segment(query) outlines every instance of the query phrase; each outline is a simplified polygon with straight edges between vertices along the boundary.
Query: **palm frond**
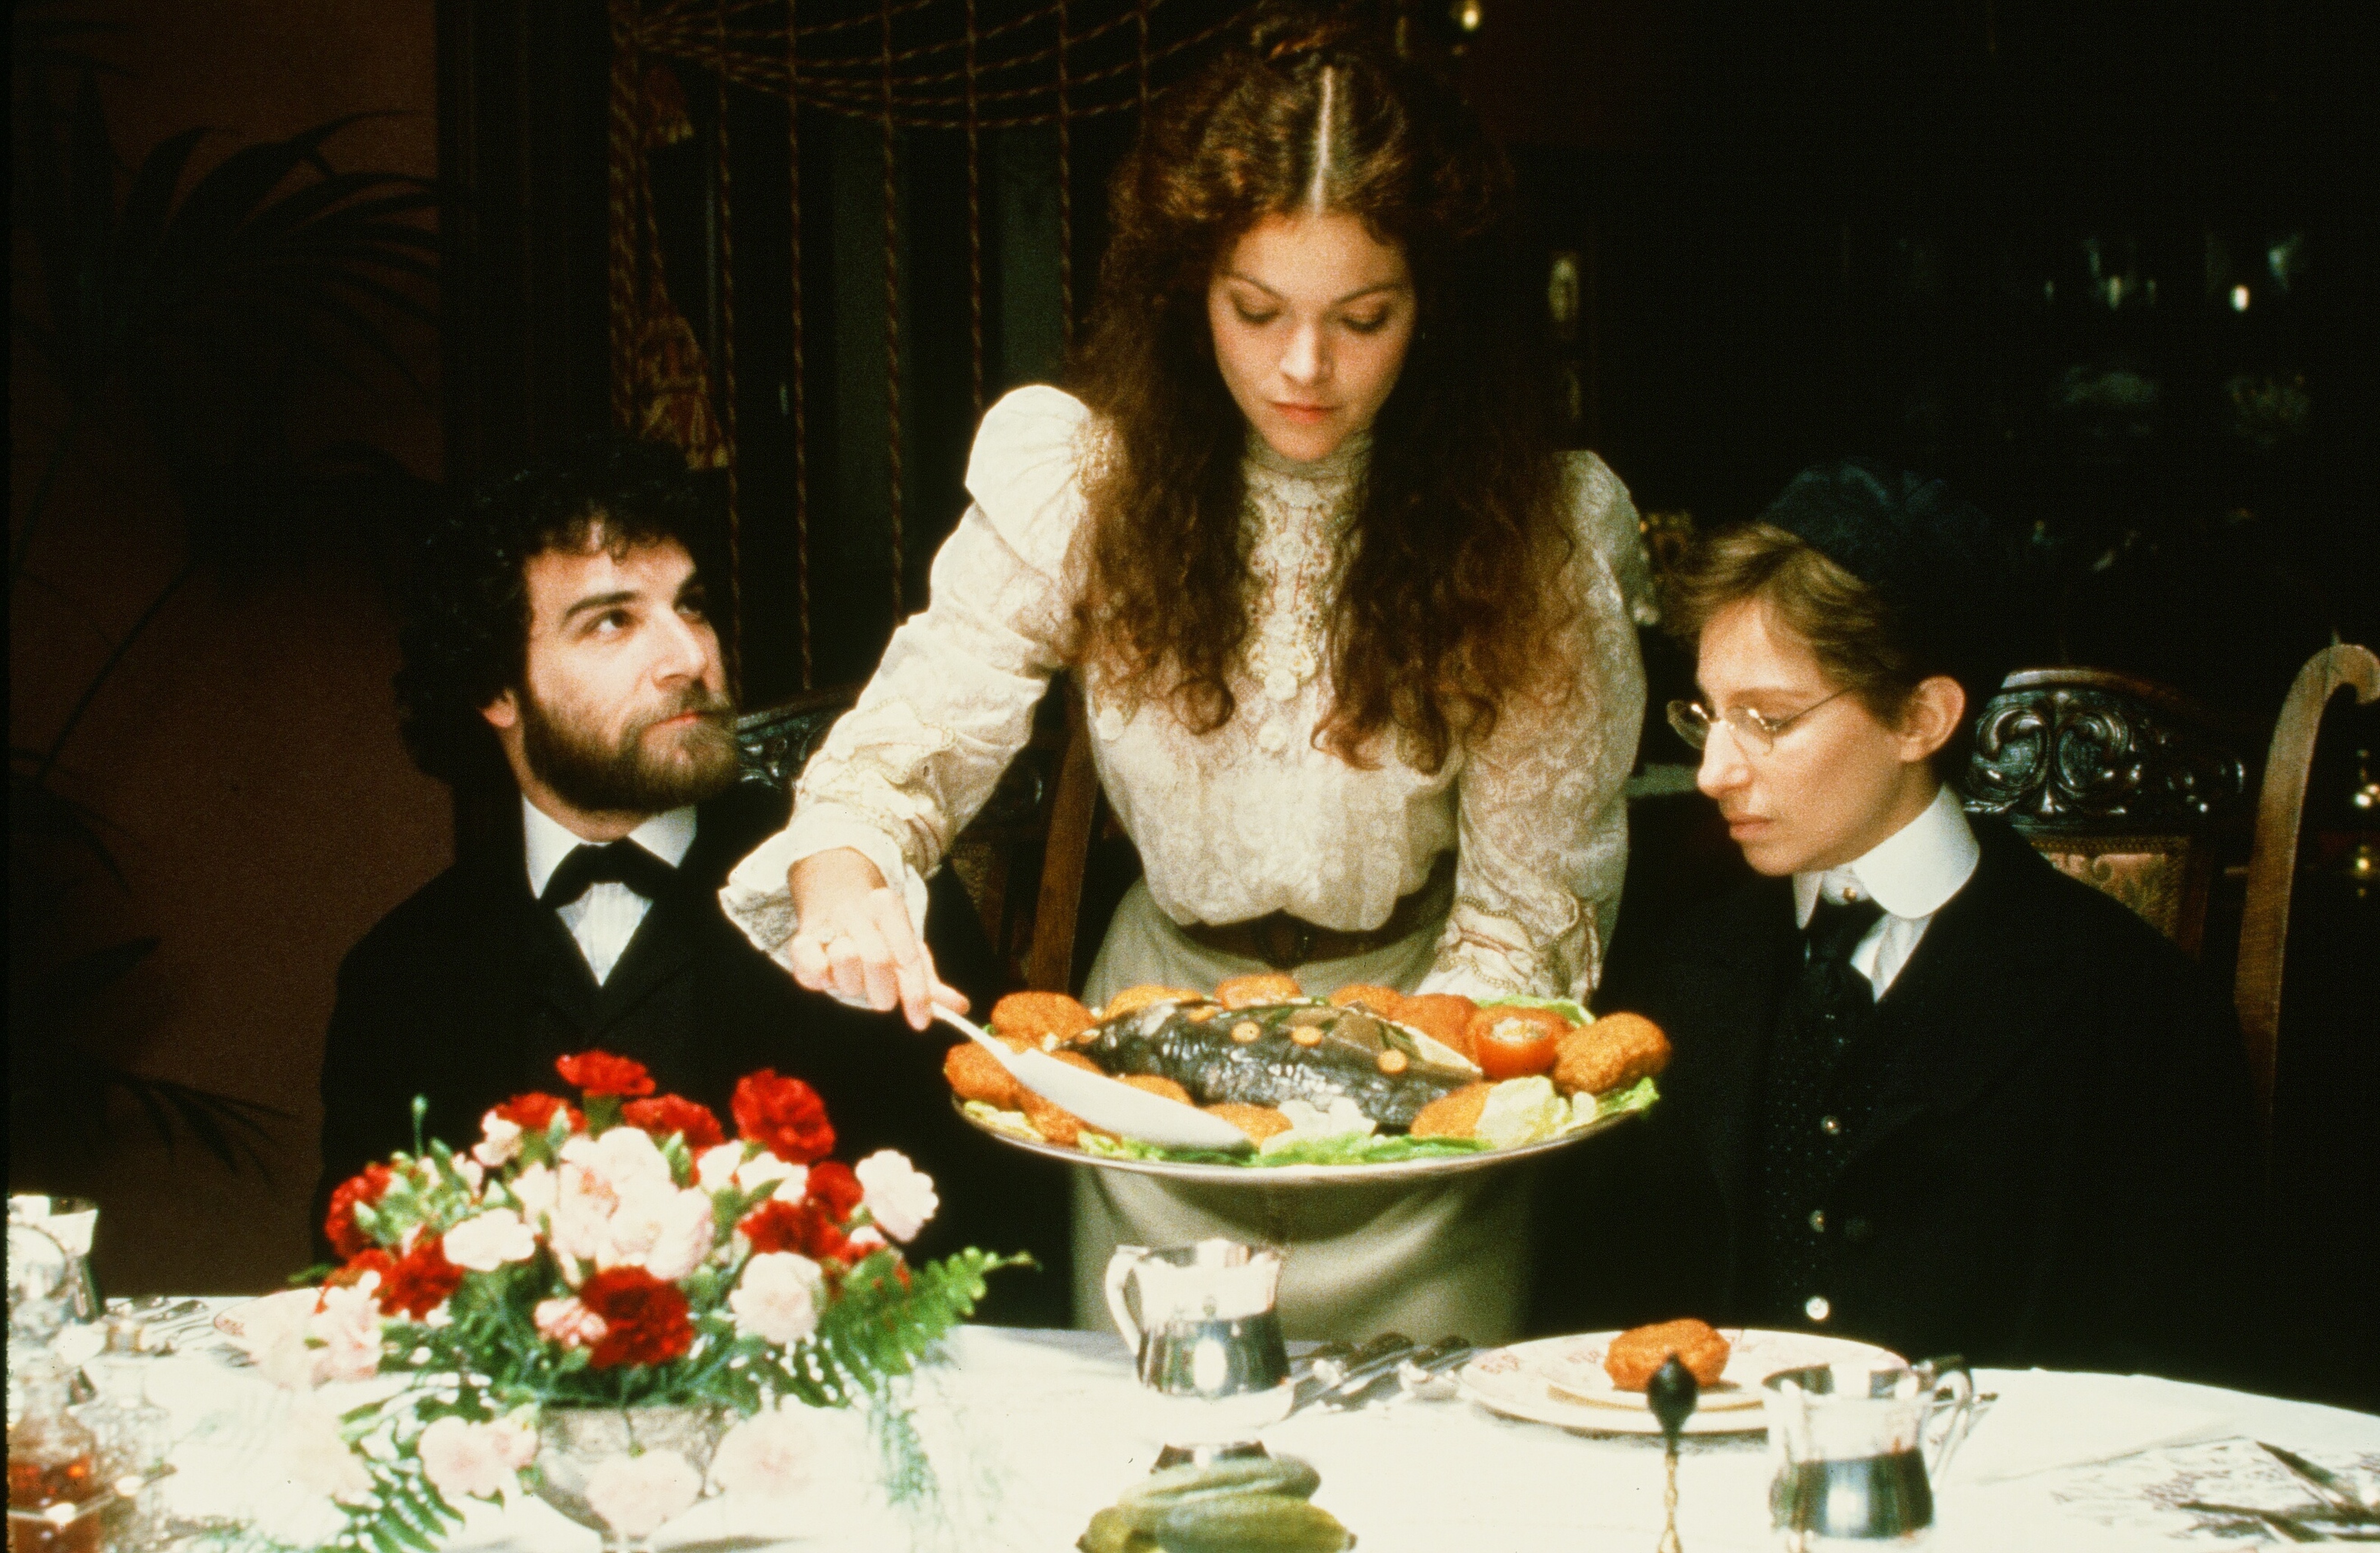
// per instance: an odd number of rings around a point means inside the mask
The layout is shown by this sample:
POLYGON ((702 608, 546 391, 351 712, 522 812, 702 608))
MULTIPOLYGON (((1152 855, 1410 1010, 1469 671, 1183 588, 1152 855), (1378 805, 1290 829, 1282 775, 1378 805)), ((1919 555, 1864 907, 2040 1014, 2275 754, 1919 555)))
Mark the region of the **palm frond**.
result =
POLYGON ((124 871, 103 838, 102 831, 114 828, 98 812, 32 779, 30 772, 43 758, 41 751, 12 749, 9 791, 11 853, 24 847, 61 843, 94 861, 120 888, 128 886, 124 871))

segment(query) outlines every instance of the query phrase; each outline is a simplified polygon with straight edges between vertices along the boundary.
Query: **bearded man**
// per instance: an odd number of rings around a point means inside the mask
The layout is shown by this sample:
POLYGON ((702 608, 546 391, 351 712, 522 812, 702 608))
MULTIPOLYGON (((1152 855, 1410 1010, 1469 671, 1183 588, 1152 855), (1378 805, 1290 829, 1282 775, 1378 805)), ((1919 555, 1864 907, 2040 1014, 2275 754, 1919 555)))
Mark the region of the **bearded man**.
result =
MULTIPOLYGON (((323 1173, 317 1203, 370 1160, 414 1147, 413 1097, 428 1100, 423 1133, 464 1149, 480 1137, 484 1112, 524 1091, 565 1092, 553 1059, 595 1046, 644 1062, 661 1089, 706 1105, 727 1125, 736 1079, 764 1067, 808 1081, 825 1098, 844 1159, 899 1148, 941 1183, 943 1241, 998 1244, 1004 1229, 966 1211, 971 1180, 988 1178, 982 1143, 950 1110, 937 1044, 919 1040, 892 1016, 852 1009, 796 986, 722 915, 716 893, 732 864, 786 822, 787 793, 739 780, 731 696, 700 566, 705 500, 675 452, 646 445, 608 441, 504 481, 440 524, 425 544, 406 614, 397 691, 407 742, 425 771, 459 784, 501 763, 520 791, 519 822, 498 846, 462 847, 455 863, 381 921, 343 963, 322 1074, 323 1173)), ((944 875, 928 919, 938 962, 980 998, 994 974, 989 947, 955 884, 944 875)))

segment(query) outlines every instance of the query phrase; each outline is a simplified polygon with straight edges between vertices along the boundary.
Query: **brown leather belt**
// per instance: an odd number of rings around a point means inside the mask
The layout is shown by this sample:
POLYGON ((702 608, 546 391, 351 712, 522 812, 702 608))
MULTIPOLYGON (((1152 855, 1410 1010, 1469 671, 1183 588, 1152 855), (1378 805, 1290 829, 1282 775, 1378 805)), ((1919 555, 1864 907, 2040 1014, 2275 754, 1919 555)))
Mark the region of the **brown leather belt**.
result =
POLYGON ((1384 923, 1370 930, 1338 930, 1319 926, 1285 911, 1225 924, 1180 924, 1183 935, 1208 949, 1261 962, 1280 972, 1312 962, 1345 959, 1376 949, 1407 936, 1426 924, 1433 913, 1443 914, 1453 872, 1453 854, 1442 853, 1426 884, 1398 900, 1384 923))

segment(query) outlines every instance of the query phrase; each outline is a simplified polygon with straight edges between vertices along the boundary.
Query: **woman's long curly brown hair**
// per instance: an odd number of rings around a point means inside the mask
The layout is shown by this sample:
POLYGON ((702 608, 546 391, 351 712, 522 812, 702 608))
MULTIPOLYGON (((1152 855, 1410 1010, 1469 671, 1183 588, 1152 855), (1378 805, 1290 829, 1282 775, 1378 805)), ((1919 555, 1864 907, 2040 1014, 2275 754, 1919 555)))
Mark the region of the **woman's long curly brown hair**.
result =
POLYGON ((1342 547, 1327 649, 1336 700, 1318 740, 1342 759, 1367 764, 1374 737, 1391 729, 1407 761, 1438 771, 1458 740, 1485 737, 1508 694, 1548 691, 1545 642, 1576 613, 1560 577, 1571 544, 1560 509, 1561 471, 1545 424, 1545 378, 1507 240, 1512 175, 1467 106, 1430 67, 1400 56, 1360 13, 1276 9, 1257 23, 1249 43, 1157 102, 1111 187, 1113 229, 1075 385, 1111 434, 1087 477, 1089 589, 1079 613, 1087 658, 1126 691, 1168 701, 1195 732, 1222 728, 1236 709, 1228 674, 1250 630, 1242 460, 1250 431, 1220 375, 1207 312, 1209 280, 1241 237, 1265 217, 1303 209, 1318 187, 1324 210, 1356 215, 1377 240, 1401 247, 1415 280, 1418 325, 1396 385, 1374 422, 1369 464, 1342 547), (1328 165, 1315 168, 1326 71, 1331 79, 1328 165))

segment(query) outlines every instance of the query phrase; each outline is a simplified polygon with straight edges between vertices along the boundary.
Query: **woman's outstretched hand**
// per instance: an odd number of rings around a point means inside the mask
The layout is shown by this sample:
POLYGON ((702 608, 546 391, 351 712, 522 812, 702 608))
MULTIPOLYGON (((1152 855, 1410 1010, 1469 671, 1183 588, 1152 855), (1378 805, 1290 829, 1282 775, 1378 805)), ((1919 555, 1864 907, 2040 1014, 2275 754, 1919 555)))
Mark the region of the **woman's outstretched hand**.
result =
POLYGON ((962 1012, 968 1008, 964 995, 941 983, 902 898, 889 887, 878 869, 860 851, 846 848, 820 852, 796 862, 788 872, 789 890, 800 927, 789 945, 793 973, 799 984, 852 1004, 885 1011, 898 1006, 912 1027, 922 1031, 930 1021, 933 1003, 962 1012))

